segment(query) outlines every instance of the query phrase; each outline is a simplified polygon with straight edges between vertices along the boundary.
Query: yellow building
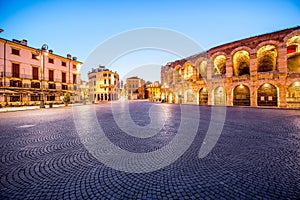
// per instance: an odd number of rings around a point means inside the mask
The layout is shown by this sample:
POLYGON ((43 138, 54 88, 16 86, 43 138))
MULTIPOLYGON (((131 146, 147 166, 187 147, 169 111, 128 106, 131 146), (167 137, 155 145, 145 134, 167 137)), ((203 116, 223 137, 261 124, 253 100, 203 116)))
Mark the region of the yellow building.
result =
POLYGON ((161 86, 158 81, 156 81, 152 83, 146 85, 146 88, 148 92, 148 97, 149 101, 151 101, 155 102, 163 100, 163 102, 165 98, 161 95, 161 86))
POLYGON ((245 106, 269 106, 287 108, 300 108, 300 27, 296 27, 275 32, 248 38, 215 47, 210 49, 206 52, 195 55, 169 63, 161 69, 162 94, 169 103, 180 103, 210 105, 245 106))
POLYGON ((94 69, 92 69, 92 71, 88 73, 89 83, 89 95, 90 101, 97 103, 97 102, 108 101, 118 100, 119 96, 119 88, 120 90, 119 83, 119 75, 115 72, 113 72, 103 66, 99 66, 98 68, 94 69))
POLYGON ((44 108, 44 104, 55 103, 62 103, 62 98, 66 92, 71 93, 71 102, 80 101, 80 96, 77 91, 80 84, 80 76, 79 69, 82 63, 78 61, 76 57, 72 58, 70 54, 65 57, 54 54, 52 50, 47 50, 48 48, 46 44, 40 49, 34 48, 27 45, 27 41, 25 40, 20 41, 16 40, 11 41, 1 38, 0 39, 0 70, 1 74, 0 91, 0 102, 2 106, 39 105, 44 108))

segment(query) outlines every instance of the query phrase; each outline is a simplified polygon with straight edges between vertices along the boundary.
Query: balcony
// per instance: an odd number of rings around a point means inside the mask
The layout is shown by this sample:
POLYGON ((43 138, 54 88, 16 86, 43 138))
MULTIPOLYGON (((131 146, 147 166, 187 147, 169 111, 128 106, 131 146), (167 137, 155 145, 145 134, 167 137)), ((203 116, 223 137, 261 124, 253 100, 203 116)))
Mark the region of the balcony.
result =
MULTIPOLYGON (((25 74, 15 73, 7 72, 5 73, 6 77, 13 78, 28 79, 33 79, 32 73, 31 75, 25 74)), ((1 73, 1 77, 4 77, 4 73, 2 71, 1 73)))
POLYGON ((115 86, 116 85, 110 84, 100 84, 100 88, 114 88, 115 86))

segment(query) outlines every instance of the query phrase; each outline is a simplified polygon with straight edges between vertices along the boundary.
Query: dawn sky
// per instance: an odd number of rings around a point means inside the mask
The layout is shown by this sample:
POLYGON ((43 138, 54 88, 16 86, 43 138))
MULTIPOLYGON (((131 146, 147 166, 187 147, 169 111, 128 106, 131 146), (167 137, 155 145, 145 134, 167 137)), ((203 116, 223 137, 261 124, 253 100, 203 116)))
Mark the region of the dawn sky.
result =
MULTIPOLYGON (((158 1, 76 1, 45 0, 41 1, 22 1, 14 0, 6 1, 0 0, 0 28, 5 30, 0 34, 1 38, 10 39, 27 39, 29 46, 40 48, 45 42, 55 54, 66 56, 69 52, 73 56, 77 56, 80 61, 84 62, 91 52, 104 41, 116 35, 129 30, 146 27, 155 27, 174 30, 190 38, 206 49, 225 43, 248 37, 292 27, 300 25, 300 1, 293 1, 285 0, 281 1, 273 0, 260 1, 256 0, 248 1, 170 1, 166 0, 158 1)), ((111 64, 123 75, 138 67, 153 64, 158 67, 152 70, 155 77, 146 76, 142 77, 151 81, 159 79, 159 66, 178 58, 178 57, 169 53, 147 50, 143 52, 136 52, 121 58, 111 64)))

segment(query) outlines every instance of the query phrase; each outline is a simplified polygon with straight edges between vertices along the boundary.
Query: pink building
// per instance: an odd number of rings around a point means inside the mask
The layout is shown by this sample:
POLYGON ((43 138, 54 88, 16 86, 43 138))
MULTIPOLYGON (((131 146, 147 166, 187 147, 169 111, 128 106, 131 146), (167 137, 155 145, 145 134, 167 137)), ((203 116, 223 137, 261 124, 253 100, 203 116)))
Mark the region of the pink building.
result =
POLYGON ((27 41, 25 40, 20 41, 16 40, 11 41, 1 38, 0 39, 0 82, 0 104, 3 106, 7 105, 11 106, 28 105, 36 105, 54 103, 62 103, 62 96, 67 92, 71 94, 71 101, 80 101, 80 96, 77 90, 80 83, 80 77, 79 70, 82 63, 78 61, 76 57, 72 58, 70 54, 65 57, 54 54, 52 50, 47 51, 48 46, 44 45, 42 49, 43 50, 27 46, 27 41))

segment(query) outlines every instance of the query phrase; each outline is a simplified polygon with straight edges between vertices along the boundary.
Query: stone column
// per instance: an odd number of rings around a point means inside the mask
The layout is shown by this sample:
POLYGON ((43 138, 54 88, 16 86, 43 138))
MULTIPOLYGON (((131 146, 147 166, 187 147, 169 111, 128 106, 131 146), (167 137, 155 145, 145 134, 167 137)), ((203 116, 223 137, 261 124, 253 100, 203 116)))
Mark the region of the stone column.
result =
POLYGON ((278 50, 277 67, 278 71, 282 73, 287 73, 287 48, 285 43, 280 43, 278 46, 278 50))
POLYGON ((210 61, 208 61, 207 64, 207 79, 210 80, 211 80, 213 71, 213 63, 210 61))
POLYGON ((231 57, 227 58, 226 59, 226 77, 232 77, 233 75, 233 65, 231 57))
POLYGON ((255 107, 257 106, 257 94, 258 86, 257 88, 254 84, 253 86, 250 86, 250 106, 255 107))
POLYGON ((256 75, 257 73, 257 52, 252 52, 254 53, 250 53, 250 75, 256 75))
POLYGON ((282 86, 278 87, 279 91, 278 102, 278 106, 281 108, 285 108, 287 107, 286 96, 286 89, 285 85, 280 85, 282 86))
POLYGON ((208 105, 213 105, 214 103, 213 102, 213 98, 212 100, 213 96, 213 86, 212 85, 208 85, 207 87, 208 95, 208 105))

